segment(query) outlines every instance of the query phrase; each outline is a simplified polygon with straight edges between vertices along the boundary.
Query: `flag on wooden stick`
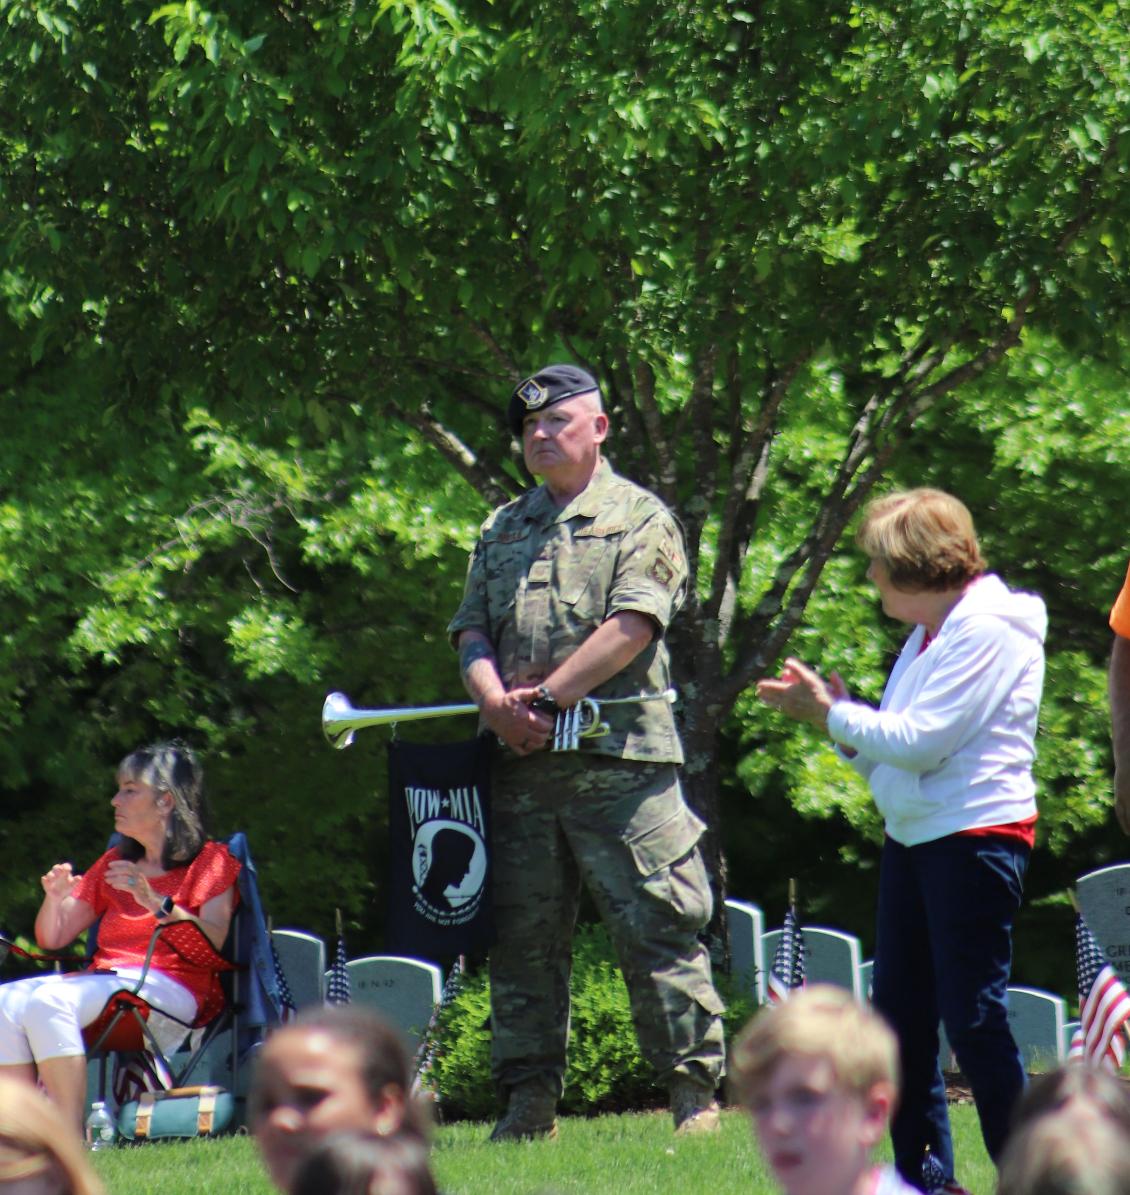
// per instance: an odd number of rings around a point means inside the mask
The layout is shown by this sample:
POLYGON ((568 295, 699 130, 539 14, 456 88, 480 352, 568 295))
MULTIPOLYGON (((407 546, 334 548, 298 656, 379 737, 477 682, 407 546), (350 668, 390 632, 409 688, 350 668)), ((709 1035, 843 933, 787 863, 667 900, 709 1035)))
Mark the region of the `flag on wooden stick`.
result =
POLYGON ((1106 961, 1099 946, 1081 913, 1077 911, 1075 921, 1075 949, 1080 1008, 1080 1027, 1073 1036, 1068 1053, 1068 1060, 1086 1061, 1119 1071, 1125 1057, 1126 1046, 1122 1033, 1130 1031, 1130 996, 1111 965, 1106 961))
MULTIPOLYGON (((429 1078, 440 1044, 439 1034, 441 1014, 459 992, 465 968, 465 956, 460 954, 451 968, 442 990, 440 1000, 434 1009, 428 1025, 418 1047, 414 1061, 414 1075, 410 1092, 415 1096, 421 1096, 429 1086, 429 1078)), ((437 1101, 438 1095, 431 1093, 437 1101)))
POLYGON ((279 1022, 285 1024, 293 1020, 297 1013, 297 1008, 279 956, 274 942, 271 923, 269 918, 267 924, 267 932, 279 1001, 279 1022))
POLYGON ((795 880, 789 880, 789 905, 768 977, 768 998, 771 1003, 779 1003, 787 999, 791 992, 805 986, 805 950, 803 936, 796 910, 795 880))
POLYGON ((336 912, 337 947, 327 986, 326 1005, 344 1005, 351 1003, 351 991, 349 974, 347 965, 348 961, 344 939, 342 917, 340 908, 336 912))

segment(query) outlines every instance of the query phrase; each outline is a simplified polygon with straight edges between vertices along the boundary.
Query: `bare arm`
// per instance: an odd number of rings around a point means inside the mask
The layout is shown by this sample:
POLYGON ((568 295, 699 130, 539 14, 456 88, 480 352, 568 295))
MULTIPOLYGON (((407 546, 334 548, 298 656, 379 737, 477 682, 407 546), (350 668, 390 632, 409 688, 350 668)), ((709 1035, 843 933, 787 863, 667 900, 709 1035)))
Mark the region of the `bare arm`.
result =
MULTIPOLYGON (((543 682, 559 705, 564 708, 572 705, 625 668, 654 639, 656 624, 649 616, 633 611, 619 611, 603 623, 564 661, 543 682)), ((529 693, 532 697, 537 690, 517 689, 516 693, 529 693)))
POLYGON ((1130 834, 1130 640, 1116 633, 1111 655, 1108 680, 1111 717, 1111 728, 1115 770, 1114 778, 1115 810, 1118 821, 1124 833, 1130 834))
POLYGON ((217 950, 221 949, 228 935, 234 907, 235 884, 202 905, 198 916, 194 917, 185 910, 175 906, 168 920, 192 920, 201 928, 212 944, 217 950))
MULTIPOLYGON (((553 730, 553 719, 528 707, 538 694, 537 687, 529 686, 506 691, 491 644, 483 633, 466 629, 459 636, 460 661, 465 687, 482 712, 485 723, 518 754, 527 754, 544 746, 553 730)), ((632 611, 621 611, 613 615, 596 629, 577 650, 542 681, 560 707, 569 707, 626 667, 653 639, 656 625, 648 616, 632 611)))
POLYGON ((37 943, 45 949, 54 950, 66 946, 94 922, 96 915, 92 905, 72 895, 79 878, 75 876, 70 863, 60 863, 53 866, 40 880, 45 896, 36 918, 34 930, 37 943))
MULTIPOLYGON (((234 907, 235 884, 202 905, 198 916, 175 904, 172 911, 162 922, 168 924, 180 921, 192 921, 199 927, 218 951, 222 947, 227 936, 234 907)), ((155 915, 165 898, 151 887, 147 878, 135 863, 124 860, 114 860, 107 868, 106 881, 110 886, 129 893, 141 908, 155 915)))
POLYGON ((481 711, 484 722, 499 738, 518 754, 524 755, 544 747, 553 728, 553 720, 546 715, 530 709, 527 703, 534 694, 529 689, 507 692, 499 671, 493 647, 485 634, 476 630, 465 630, 460 633, 458 642, 461 671, 466 689, 481 711))

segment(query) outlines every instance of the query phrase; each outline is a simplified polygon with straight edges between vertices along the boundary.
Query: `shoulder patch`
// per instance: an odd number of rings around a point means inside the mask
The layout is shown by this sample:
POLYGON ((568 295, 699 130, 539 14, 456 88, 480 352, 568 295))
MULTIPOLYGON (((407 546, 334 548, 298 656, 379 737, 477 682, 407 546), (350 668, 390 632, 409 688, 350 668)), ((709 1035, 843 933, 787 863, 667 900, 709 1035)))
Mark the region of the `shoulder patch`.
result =
POLYGON ((665 534, 660 542, 658 549, 660 554, 677 565, 682 563, 682 553, 680 548, 673 538, 665 534))
POLYGON ((661 554, 657 554, 652 563, 646 571, 647 575, 659 584, 665 589, 669 589, 674 576, 674 569, 670 562, 661 554))

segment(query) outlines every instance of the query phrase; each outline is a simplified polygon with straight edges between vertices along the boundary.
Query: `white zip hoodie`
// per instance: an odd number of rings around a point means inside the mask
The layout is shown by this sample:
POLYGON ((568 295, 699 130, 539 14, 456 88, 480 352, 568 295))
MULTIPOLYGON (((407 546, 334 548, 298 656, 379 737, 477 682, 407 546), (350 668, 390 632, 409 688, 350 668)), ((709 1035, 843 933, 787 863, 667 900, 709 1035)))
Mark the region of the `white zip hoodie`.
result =
POLYGON ((1036 815, 1035 788, 1031 773, 1044 670, 1043 644, 1047 626, 1046 605, 1035 595, 1010 591, 998 577, 989 573, 974 582, 944 620, 935 639, 922 651, 925 629, 920 625, 910 634, 888 680, 879 709, 846 699, 835 701, 828 715, 828 729, 834 741, 859 752, 850 762, 869 781, 888 834, 900 844, 915 845, 971 828, 1010 824, 1036 815))

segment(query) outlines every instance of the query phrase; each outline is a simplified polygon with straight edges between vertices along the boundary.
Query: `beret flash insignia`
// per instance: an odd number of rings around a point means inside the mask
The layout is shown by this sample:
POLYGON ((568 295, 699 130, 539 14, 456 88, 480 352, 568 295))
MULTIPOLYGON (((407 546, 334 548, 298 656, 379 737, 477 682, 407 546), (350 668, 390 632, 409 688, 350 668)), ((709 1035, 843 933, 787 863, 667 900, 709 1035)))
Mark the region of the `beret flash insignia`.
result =
POLYGON ((594 391, 599 394, 599 385, 593 376, 579 367, 565 363, 547 365, 520 383, 511 394, 507 410, 507 426, 516 437, 521 437, 525 416, 580 394, 594 391))
POLYGON ((519 386, 515 393, 525 406, 527 410, 535 409, 543 403, 548 394, 548 390, 537 382, 534 378, 530 378, 519 386))

